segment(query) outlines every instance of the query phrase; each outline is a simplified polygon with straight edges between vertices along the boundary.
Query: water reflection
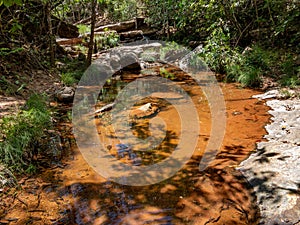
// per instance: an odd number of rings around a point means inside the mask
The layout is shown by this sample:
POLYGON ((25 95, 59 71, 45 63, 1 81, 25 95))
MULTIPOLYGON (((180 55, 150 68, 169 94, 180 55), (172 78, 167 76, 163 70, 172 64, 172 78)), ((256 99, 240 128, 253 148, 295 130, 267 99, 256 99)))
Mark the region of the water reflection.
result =
MULTIPOLYGON (((220 162, 219 167, 210 167, 203 171, 199 172, 199 164, 202 152, 208 140, 211 126, 208 105, 202 92, 197 84, 191 80, 178 79, 184 90, 190 94, 201 118, 200 122, 203 128, 193 156, 183 168, 170 178, 154 185, 137 187, 127 186, 108 181, 97 182, 93 181, 73 182, 62 190, 60 197, 71 198, 74 203, 71 211, 64 216, 61 221, 70 221, 71 224, 176 224, 255 224, 258 217, 258 211, 254 204, 255 200, 251 194, 251 189, 240 173, 229 167, 223 166, 225 161, 220 162)), ((110 155, 125 164, 131 164, 130 157, 128 152, 122 157, 118 157, 118 144, 130 145, 131 151, 142 160, 140 166, 153 165, 166 159, 170 156, 178 145, 181 133, 182 124, 174 121, 179 121, 179 116, 174 107, 167 101, 163 101, 155 95, 150 98, 139 99, 127 110, 131 111, 150 102, 158 105, 160 112, 132 120, 128 119, 125 123, 130 126, 131 137, 144 140, 150 137, 155 137, 154 131, 164 129, 165 136, 158 146, 152 148, 146 143, 138 145, 122 132, 123 127, 113 128, 110 112, 105 112, 97 115, 96 121, 99 137, 105 144, 110 155), (152 130, 150 126, 152 119, 159 116, 164 119, 165 125, 152 130)), ((104 91, 98 103, 100 107, 113 101, 117 96, 116 89, 124 85, 116 81, 111 81, 104 91), (108 93, 108 97, 104 98, 104 93, 108 93)), ((138 179, 144 179, 163 175, 158 172, 146 174, 138 179)), ((185 74, 177 71, 179 77, 185 77, 185 74)), ((181 162, 174 160, 172 162, 175 166, 181 162)), ((154 88, 144 86, 139 89, 154 88)), ((122 167, 116 167, 115 170, 122 170, 122 167)), ((139 75, 129 75, 134 78, 139 75)), ((123 80, 131 80, 127 78, 123 80)))

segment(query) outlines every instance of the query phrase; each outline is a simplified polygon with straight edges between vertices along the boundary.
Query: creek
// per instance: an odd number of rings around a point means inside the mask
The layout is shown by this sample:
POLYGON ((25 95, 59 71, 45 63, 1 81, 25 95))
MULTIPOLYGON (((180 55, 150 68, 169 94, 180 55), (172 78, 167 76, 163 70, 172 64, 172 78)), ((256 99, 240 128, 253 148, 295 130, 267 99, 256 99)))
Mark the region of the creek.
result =
MULTIPOLYGON (((264 126, 269 120, 268 109, 262 101, 251 97, 261 92, 255 90, 240 88, 238 84, 231 84, 219 83, 224 95, 226 107, 226 129, 222 144, 215 158, 204 171, 199 170, 199 163, 209 141, 212 121, 209 104, 204 94, 199 86, 183 72, 173 67, 166 67, 167 71, 177 77, 172 81, 182 87, 185 92, 189 93, 199 117, 200 130, 193 154, 184 166, 171 177, 155 184, 140 186, 123 185, 107 179, 95 172, 91 165, 87 163, 77 146, 71 130, 72 124, 65 119, 60 122, 62 136, 66 146, 60 166, 44 170, 36 179, 27 179, 21 182, 23 190, 18 196, 22 201, 28 203, 26 207, 19 202, 10 210, 5 219, 10 219, 10 224, 24 224, 29 222, 33 224, 163 224, 256 224, 259 218, 259 210, 253 195, 253 190, 241 173, 234 168, 244 161, 255 148, 255 144, 261 141, 265 133, 264 126)), ((106 148, 108 154, 123 164, 132 165, 134 158, 138 159, 137 167, 143 167, 156 164, 170 157, 179 144, 182 133, 180 115, 176 109, 170 102, 156 96, 142 98, 129 111, 134 113, 129 126, 129 137, 121 132, 117 135, 113 127, 110 110, 96 115, 93 121, 97 128, 99 138, 106 148), (152 115, 141 116, 133 111, 148 103, 159 108, 152 115), (149 147, 146 142, 135 143, 131 138, 146 139, 151 136, 158 137, 159 142, 152 151, 146 151, 149 147), (117 147, 120 143, 132 146, 131 152, 136 154, 131 158, 127 151, 124 156, 119 156, 117 147), (159 116, 158 122, 153 121, 159 116)), ((106 105, 114 99, 123 86, 137 78, 139 74, 126 71, 121 74, 122 82, 112 81, 106 87, 107 98, 98 98, 96 110, 106 105)), ((195 120, 190 120, 186 127, 192 127, 195 120)), ((121 126, 119 130, 126 129, 121 126)), ((156 176, 160 175, 158 170, 156 176)))

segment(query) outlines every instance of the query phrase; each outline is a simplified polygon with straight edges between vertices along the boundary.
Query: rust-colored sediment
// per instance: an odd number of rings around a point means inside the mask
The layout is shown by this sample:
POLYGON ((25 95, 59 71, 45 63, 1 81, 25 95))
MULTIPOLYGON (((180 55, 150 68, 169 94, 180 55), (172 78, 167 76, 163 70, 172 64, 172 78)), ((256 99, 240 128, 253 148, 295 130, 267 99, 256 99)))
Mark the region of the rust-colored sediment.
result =
MULTIPOLYGON (((264 126, 269 121, 268 109, 260 100, 250 98, 259 91, 239 88, 237 84, 220 84, 226 101, 227 117, 226 132, 222 146, 216 158, 205 171, 199 172, 198 167, 201 156, 197 150, 186 166, 173 177, 158 184, 142 187, 123 186, 106 180, 94 172, 84 160, 73 142, 73 152, 70 157, 66 157, 64 168, 56 168, 47 170, 33 179, 24 179, 21 183, 22 188, 15 198, 9 197, 5 198, 1 201, 0 222, 11 224, 134 224, 220 224, 256 224, 259 213, 251 194, 252 190, 239 172, 233 169, 255 149, 255 143, 261 140, 265 133, 264 126)), ((210 113, 207 105, 203 100, 203 95, 199 89, 189 87, 200 117, 201 133, 196 149, 204 149, 209 138, 210 126, 210 113)), ((161 117, 165 113, 167 118, 174 118, 176 112, 171 110, 162 112, 161 117)), ((176 131, 178 125, 169 120, 169 128, 176 131)))

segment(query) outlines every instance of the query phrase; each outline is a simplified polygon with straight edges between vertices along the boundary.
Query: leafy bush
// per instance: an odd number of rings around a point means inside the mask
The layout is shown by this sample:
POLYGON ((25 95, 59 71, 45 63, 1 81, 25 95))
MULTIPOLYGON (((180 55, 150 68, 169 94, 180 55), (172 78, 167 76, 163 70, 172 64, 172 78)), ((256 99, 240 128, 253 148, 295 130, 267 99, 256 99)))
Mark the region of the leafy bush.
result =
POLYGON ((106 2, 108 17, 114 21, 124 21, 130 19, 131 19, 137 16, 137 1, 133 0, 126 1, 126 0, 108 0, 104 1, 106 2))
POLYGON ((206 0, 167 0, 155 0, 157 1, 146 0, 145 2, 148 8, 148 22, 152 25, 165 31, 170 25, 177 29, 176 37, 180 40, 186 43, 192 40, 203 41, 212 33, 211 25, 222 20, 222 24, 218 24, 219 29, 226 27, 231 35, 230 42, 236 46, 240 45, 244 47, 255 42, 263 42, 269 45, 278 44, 297 46, 300 40, 299 24, 300 14, 300 4, 296 1, 283 0, 271 1, 267 0, 263 1, 247 0, 216 1, 206 0))
POLYGON ((114 47, 116 47, 119 43, 119 35, 115 32, 107 30, 106 29, 103 35, 97 35, 95 38, 95 42, 97 46, 98 50, 103 50, 108 49, 114 47))
POLYGON ((9 7, 15 4, 20 5, 22 4, 22 0, 0 0, 0 7, 3 3, 4 6, 9 7))
POLYGON ((79 34, 84 35, 89 32, 90 32, 90 26, 88 26, 84 24, 78 24, 77 26, 79 33, 79 34))
POLYGON ((20 172, 28 169, 32 170, 32 160, 33 156, 37 150, 38 146, 38 142, 40 138, 44 135, 44 131, 51 123, 51 117, 49 112, 45 101, 45 97, 35 94, 30 97, 25 106, 25 109, 21 111, 16 115, 8 116, 3 118, 0 122, 1 131, 0 136, 0 162, 15 170, 20 172))
POLYGON ((283 86, 295 86, 299 85, 299 67, 296 62, 297 56, 286 50, 278 49, 269 49, 257 44, 247 48, 243 51, 237 47, 233 48, 230 44, 230 35, 226 29, 214 28, 206 43, 205 47, 201 51, 200 55, 213 71, 217 73, 226 74, 226 81, 240 82, 244 86, 259 87, 263 77, 270 77, 280 81, 283 86))
POLYGON ((287 53, 281 55, 281 62, 279 70, 281 71, 281 75, 279 81, 281 85, 286 86, 295 87, 300 85, 300 66, 296 63, 297 59, 297 56, 292 57, 294 55, 287 53))
POLYGON ((236 60, 237 53, 231 47, 229 42, 230 38, 230 34, 228 32, 224 32, 222 28, 214 28, 212 27, 213 30, 204 47, 200 54, 204 59, 207 64, 211 69, 217 73, 225 73, 226 71, 226 66, 235 63, 237 59, 236 60))
POLYGON ((300 84, 299 75, 299 67, 296 62, 297 57, 290 53, 286 52, 286 50, 274 49, 276 50, 265 49, 258 45, 254 45, 253 47, 246 51, 242 54, 238 53, 235 62, 227 65, 226 68, 227 79, 229 80, 241 82, 245 86, 259 86, 262 80, 262 77, 269 77, 273 78, 277 80, 284 86, 296 86, 300 84))
POLYGON ((269 66, 268 59, 269 61, 269 56, 268 52, 262 50, 260 47, 254 46, 253 49, 249 48, 242 53, 236 49, 232 57, 235 60, 232 60, 225 66, 226 78, 227 81, 235 81, 240 82, 244 86, 258 87, 261 83, 263 75, 269 71, 269 66))

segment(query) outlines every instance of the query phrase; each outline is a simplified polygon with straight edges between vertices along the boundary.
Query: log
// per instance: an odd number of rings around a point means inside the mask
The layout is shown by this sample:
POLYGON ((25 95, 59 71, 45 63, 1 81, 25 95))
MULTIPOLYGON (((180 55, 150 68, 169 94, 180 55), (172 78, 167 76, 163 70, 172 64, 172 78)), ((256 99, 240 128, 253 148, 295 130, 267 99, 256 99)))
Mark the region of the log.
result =
POLYGON ((114 24, 104 25, 106 26, 101 26, 95 29, 95 32, 103 31, 107 29, 110 30, 114 30, 118 32, 122 32, 134 29, 136 28, 136 20, 129 20, 131 21, 127 21, 114 24))
POLYGON ((56 43, 62 46, 65 45, 73 46, 74 45, 81 44, 83 40, 81 39, 83 38, 73 38, 69 39, 65 38, 58 38, 57 40, 56 38, 56 43))
MULTIPOLYGON (((73 38, 69 39, 65 38, 58 38, 56 39, 56 43, 62 46, 71 46, 79 44, 82 44, 83 42, 84 37, 82 36, 77 37, 79 38, 73 38)), ((104 36, 111 33, 117 33, 116 31, 112 30, 113 31, 101 32, 96 32, 94 33, 94 37, 100 36, 104 36)), ((85 37, 89 37, 90 35, 90 33, 88 33, 84 34, 85 37)))
POLYGON ((97 28, 101 26, 104 26, 110 23, 105 19, 103 18, 100 20, 97 19, 97 21, 95 25, 95 28, 97 28))
POLYGON ((130 39, 130 40, 134 39, 132 40, 140 40, 144 38, 143 33, 143 31, 141 30, 135 30, 133 31, 123 32, 119 33, 120 37, 120 40, 123 41, 130 39))
MULTIPOLYGON (((114 30, 109 30, 111 31, 105 31, 95 32, 94 34, 95 38, 97 36, 104 36, 108 34, 112 34, 112 33, 116 34, 118 33, 114 30)), ((86 36, 90 36, 90 33, 87 33, 86 36)))

